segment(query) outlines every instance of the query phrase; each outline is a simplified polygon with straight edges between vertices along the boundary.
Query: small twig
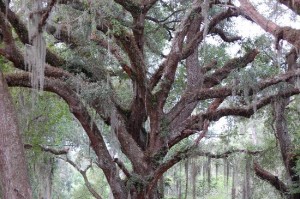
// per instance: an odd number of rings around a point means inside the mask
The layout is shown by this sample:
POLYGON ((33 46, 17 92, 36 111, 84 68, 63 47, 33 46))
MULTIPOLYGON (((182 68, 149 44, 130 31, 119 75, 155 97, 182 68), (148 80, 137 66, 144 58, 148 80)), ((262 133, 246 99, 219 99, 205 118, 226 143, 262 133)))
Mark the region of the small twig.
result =
POLYGON ((39 25, 38 29, 41 33, 43 27, 44 27, 48 18, 50 14, 52 9, 54 6, 56 2, 56 0, 51 0, 50 4, 49 5, 46 9, 44 13, 43 12, 42 17, 39 23, 39 25))
MULTIPOLYGON (((41 150, 42 151, 51 153, 55 155, 60 155, 67 154, 69 152, 69 148, 61 149, 57 149, 51 148, 47 146, 38 145, 38 146, 41 150)), ((30 144, 24 144, 24 148, 26 149, 30 149, 34 148, 34 146, 30 144)))
POLYGON ((67 162, 75 168, 82 176, 84 178, 85 184, 91 194, 97 199, 102 199, 102 198, 96 191, 92 186, 92 185, 89 181, 86 174, 87 170, 92 167, 92 164, 89 165, 83 170, 74 162, 69 158, 68 157, 67 155, 65 159, 63 158, 59 158, 67 162))
POLYGON ((202 139, 203 138, 205 137, 207 132, 208 132, 208 127, 210 123, 208 119, 205 119, 203 124, 203 128, 202 133, 200 130, 201 134, 200 132, 199 135, 197 139, 195 141, 195 145, 198 145, 199 143, 202 139))
POLYGON ((117 158, 115 158, 114 161, 119 167, 128 178, 132 177, 131 176, 130 172, 129 172, 123 163, 124 162, 122 162, 117 158))

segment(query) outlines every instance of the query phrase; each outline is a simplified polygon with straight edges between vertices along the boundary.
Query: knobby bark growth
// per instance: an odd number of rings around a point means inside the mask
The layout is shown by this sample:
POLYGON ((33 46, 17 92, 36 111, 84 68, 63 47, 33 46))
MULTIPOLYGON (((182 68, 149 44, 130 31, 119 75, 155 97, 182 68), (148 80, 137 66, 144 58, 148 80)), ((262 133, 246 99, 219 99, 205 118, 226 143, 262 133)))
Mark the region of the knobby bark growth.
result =
MULTIPOLYGON (((217 60, 213 59, 207 61, 208 65, 201 62, 199 54, 200 50, 205 44, 205 36, 210 35, 218 35, 225 42, 233 42, 242 38, 235 36, 230 36, 222 29, 224 20, 241 15, 261 26, 265 31, 271 33, 276 39, 277 43, 281 40, 286 40, 298 50, 300 46, 300 31, 287 27, 281 27, 265 18, 246 0, 240 0, 240 7, 230 3, 225 4, 220 1, 187 1, 188 7, 184 9, 184 14, 179 8, 165 7, 170 14, 165 18, 153 17, 152 11, 158 6, 166 6, 162 1, 152 0, 138 1, 124 0, 114 0, 112 9, 118 9, 120 13, 107 13, 100 11, 105 4, 94 4, 90 2, 89 8, 96 7, 87 12, 93 20, 89 23, 95 23, 93 31, 87 31, 88 36, 84 37, 100 50, 105 50, 111 58, 110 63, 103 62, 99 64, 98 54, 84 51, 82 47, 91 44, 84 40, 82 35, 74 34, 68 29, 70 24, 55 26, 49 17, 53 6, 59 7, 64 4, 77 12, 82 13, 88 6, 78 1, 61 1, 57 2, 53 0, 44 4, 45 8, 38 12, 41 16, 37 30, 52 35, 54 41, 62 42, 69 46, 69 50, 79 58, 77 61, 67 60, 58 53, 46 48, 46 59, 44 85, 44 90, 55 93, 65 100, 69 106, 71 112, 82 126, 90 140, 91 146, 98 158, 97 164, 103 171, 115 198, 148 198, 160 198, 157 182, 166 171, 177 163, 191 155, 206 134, 210 121, 216 121, 225 116, 239 116, 249 118, 257 111, 279 98, 286 98, 300 93, 299 88, 295 87, 268 95, 262 94, 257 98, 253 96, 273 85, 283 82, 288 82, 296 76, 300 75, 299 69, 294 68, 287 72, 261 80, 255 85, 255 90, 251 87, 248 92, 254 99, 248 105, 238 104, 234 107, 222 106, 233 94, 236 86, 225 81, 235 71, 245 68, 249 63, 253 62, 259 53, 258 49, 253 49, 246 52, 242 56, 230 59, 221 66, 217 66, 217 60), (110 125, 120 144, 120 148, 132 165, 132 171, 127 170, 122 161, 111 156, 105 142, 101 131, 93 120, 88 109, 87 105, 95 111, 107 125, 110 125), (108 82, 106 87, 112 91, 107 94, 103 105, 103 97, 96 95, 88 99, 84 98, 75 85, 69 82, 82 72, 87 77, 79 80, 78 84, 92 87, 95 83, 108 82), (150 47, 148 37, 153 36, 147 26, 156 26, 167 32, 170 48, 170 52, 165 56, 162 51, 158 53, 150 47), (120 79, 124 78, 132 85, 132 94, 130 103, 125 106, 121 104, 111 79, 116 75, 120 79), (168 107, 168 98, 171 94, 176 78, 176 73, 180 67, 185 67, 187 77, 185 89, 178 96, 178 100, 168 107), (194 134, 200 134, 195 144, 185 150, 173 155, 169 160, 164 160, 170 149, 184 139, 194 134), (151 56, 148 50, 161 60, 155 63, 155 67, 151 67, 151 56), (123 180, 118 176, 117 167, 123 170, 126 175, 127 179, 123 180), (193 114, 195 110, 199 104, 204 106, 203 111, 193 114), (109 64, 116 66, 118 70, 111 71, 109 67, 102 67, 109 64), (215 9, 215 14, 208 16, 208 9, 215 9)), ((0 0, 0 26, 3 39, 0 50, 0 55, 8 60, 21 72, 5 75, 6 80, 10 86, 32 87, 30 79, 30 71, 24 66, 25 60, 20 45, 32 45, 25 22, 24 16, 16 14, 4 1, 0 0)), ((260 176, 272 184, 273 178, 266 174, 260 176)), ((234 97, 243 97, 243 91, 237 91, 234 97)), ((293 11, 297 4, 287 4, 293 11)), ((91 190, 94 196, 101 198, 99 194, 91 190)), ((257 166, 257 171, 264 171, 257 166)), ((84 177, 86 171, 81 171, 84 177)), ((283 158, 285 162, 289 159, 283 158)))

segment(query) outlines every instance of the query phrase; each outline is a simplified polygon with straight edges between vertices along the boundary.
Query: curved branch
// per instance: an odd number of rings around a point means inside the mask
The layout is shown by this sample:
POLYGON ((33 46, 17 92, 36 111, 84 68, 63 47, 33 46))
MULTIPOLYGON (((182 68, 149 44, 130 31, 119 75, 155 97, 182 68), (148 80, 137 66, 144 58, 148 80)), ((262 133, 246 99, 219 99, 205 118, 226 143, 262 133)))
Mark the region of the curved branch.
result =
MULTIPOLYGON (((230 8, 225 11, 213 17, 208 25, 208 33, 211 33, 212 29, 216 27, 215 26, 223 20, 232 17, 236 17, 240 15, 240 13, 237 9, 233 8, 230 8)), ((185 59, 192 54, 195 48, 203 41, 204 37, 204 30, 200 31, 194 36, 194 37, 186 46, 183 50, 182 53, 181 59, 185 59)))
POLYGON ((41 33, 42 32, 42 28, 45 26, 47 19, 48 19, 53 8, 56 3, 56 0, 51 0, 51 1, 48 5, 47 7, 42 14, 42 17, 38 25, 38 29, 41 33))
POLYGON ((202 151, 197 148, 197 145, 193 145, 189 147, 182 151, 177 152, 172 158, 159 166, 154 173, 151 180, 147 186, 147 190, 148 192, 152 190, 159 179, 166 171, 179 162, 189 157, 203 156, 213 158, 215 159, 226 158, 233 154, 238 153, 244 153, 250 155, 256 155, 262 152, 263 151, 252 151, 248 150, 240 149, 229 150, 223 153, 215 154, 208 152, 202 151))
MULTIPOLYGON (((219 85, 223 79, 225 79, 231 72, 233 70, 236 68, 240 68, 245 67, 248 63, 252 62, 258 53, 258 51, 254 49, 246 54, 246 55, 240 58, 235 58, 228 61, 222 68, 218 69, 213 73, 209 75, 204 76, 203 84, 202 88, 195 92, 195 90, 186 92, 181 98, 177 104, 171 109, 167 115, 168 121, 172 121, 176 119, 176 117, 181 116, 181 114, 186 107, 190 104, 197 100, 203 99, 207 99, 217 97, 215 98, 221 97, 225 97, 229 95, 231 90, 230 88, 222 89, 218 90, 214 90, 208 89, 216 85, 219 85), (224 95, 222 96, 221 96, 223 93, 219 91, 224 91, 224 95), (199 91, 199 96, 198 94, 199 91)), ((180 124, 181 122, 182 121, 178 122, 175 122, 180 124)))
POLYGON ((128 170, 122 161, 117 158, 115 158, 114 161, 116 163, 126 176, 126 177, 130 178, 131 176, 130 172, 128 170))
POLYGON ((172 42, 171 50, 165 61, 159 65, 158 70, 163 70, 162 74, 161 72, 156 73, 154 81, 152 86, 155 86, 160 79, 160 90, 155 93, 155 97, 158 101, 157 106, 159 110, 162 110, 172 85, 174 81, 175 75, 179 61, 182 59, 182 54, 184 39, 188 32, 193 19, 193 14, 198 14, 201 10, 201 3, 198 1, 193 1, 192 7, 181 22, 172 42))
MULTIPOLYGON (((0 8, 3 13, 6 12, 6 14, 7 18, 13 27, 23 44, 29 43, 28 32, 27 27, 19 18, 10 8, 6 8, 5 3, 2 1, 4 0, 0 0, 0 8)), ((46 61, 50 64, 54 66, 59 66, 61 67, 65 65, 66 63, 66 61, 53 52, 47 48, 46 53, 46 61)))
POLYGON ((229 42, 234 42, 242 39, 241 38, 240 36, 236 36, 230 37, 226 35, 222 29, 218 28, 217 29, 216 27, 212 29, 211 32, 212 34, 216 34, 216 35, 220 36, 223 41, 227 42, 231 43, 229 42))
MULTIPOLYGON (((56 149, 48 147, 49 146, 38 145, 38 147, 42 150, 40 151, 48 152, 55 155, 63 155, 68 153, 69 152, 69 148, 60 149, 56 149)), ((33 149, 31 148, 36 147, 30 144, 24 144, 24 148, 27 149, 33 149)))
POLYGON ((142 9, 141 9, 140 5, 138 5, 135 1, 131 0, 113 0, 120 5, 126 10, 130 12, 132 14, 136 14, 141 13, 142 9))
POLYGON ((274 36, 276 40, 276 47, 278 50, 278 42, 282 39, 287 41, 298 49, 300 49, 300 39, 299 41, 300 34, 300 30, 291 28, 292 27, 281 27, 279 26, 275 23, 269 20, 260 14, 251 3, 247 0, 239 0, 240 4, 240 10, 243 15, 250 18, 252 20, 267 32, 268 32, 274 36))
MULTIPOLYGON (((117 170, 112 158, 110 155, 100 131, 96 124, 92 119, 88 111, 77 95, 68 86, 68 85, 56 79, 51 78, 45 78, 45 83, 44 90, 49 91, 55 93, 64 99, 69 106, 70 110, 73 114, 78 120, 84 129, 88 136, 91 143, 91 146, 97 155, 99 164, 105 175, 110 186, 113 191, 115 197, 120 198, 127 198, 123 195, 126 193, 124 184, 121 180, 117 175, 117 170)), ((22 73, 20 74, 7 75, 5 76, 7 83, 8 81, 9 86, 14 86, 31 87, 29 73, 22 73)))
POLYGON ((269 183, 283 195, 287 195, 288 193, 288 189, 286 185, 276 176, 272 174, 266 170, 261 167, 258 163, 259 162, 254 161, 253 163, 253 167, 256 175, 263 180, 269 183))
MULTIPOLYGON (((200 135, 200 136, 199 140, 203 138, 206 134, 209 123, 209 120, 206 118, 202 118, 204 117, 200 116, 197 118, 197 122, 191 123, 190 123, 189 119, 187 119, 182 123, 178 125, 177 125, 176 129, 172 129, 171 132, 172 132, 170 137, 168 140, 168 145, 170 148, 176 144, 183 139, 193 134, 198 133, 200 132, 198 131, 203 131, 200 135)), ((222 98, 215 98, 210 104, 208 108, 207 107, 207 112, 210 111, 212 112, 217 110, 217 108, 221 105, 225 98, 221 97, 222 98)))
POLYGON ((112 53, 121 66, 124 72, 132 79, 134 79, 134 74, 132 68, 128 66, 129 64, 124 59, 121 55, 120 49, 115 46, 109 46, 108 42, 102 38, 98 37, 96 34, 92 34, 91 36, 91 40, 95 42, 103 47, 107 49, 109 49, 110 53, 112 53))
POLYGON ((287 97, 299 94, 300 93, 300 89, 298 88, 291 88, 293 89, 288 89, 284 91, 280 92, 276 94, 265 97, 250 105, 245 108, 223 108, 213 112, 209 112, 202 115, 203 117, 212 121, 216 121, 225 116, 239 116, 249 118, 255 113, 254 107, 256 107, 256 110, 258 110, 269 104, 273 101, 279 97, 287 97))
POLYGON ((89 181, 86 174, 87 170, 93 165, 89 165, 85 170, 83 170, 74 162, 69 158, 67 156, 66 159, 62 159, 67 162, 75 168, 82 176, 85 182, 85 184, 90 193, 97 199, 102 199, 102 198, 96 191, 93 187, 91 183, 89 181))
MULTIPOLYGON (((161 23, 167 22, 166 23, 170 23, 165 21, 169 20, 168 19, 174 15, 179 12, 182 12, 186 10, 181 9, 177 9, 179 10, 176 10, 170 14, 170 15, 165 18, 160 20, 156 18, 149 16, 144 17, 148 20, 152 21, 159 24, 161 23)), ((177 21, 171 21, 174 22, 180 22, 176 20, 177 21)))
POLYGON ((286 6, 299 15, 300 15, 300 0, 278 0, 278 1, 286 6))
MULTIPOLYGON (((169 113, 168 114, 169 118, 172 119, 171 114, 171 113, 175 114, 171 111, 175 111, 177 108, 177 113, 180 114, 186 105, 195 101, 205 100, 209 99, 218 98, 225 98, 231 95, 232 95, 233 90, 232 86, 227 86, 225 87, 216 88, 210 89, 212 88, 207 88, 195 89, 192 93, 188 93, 182 97, 182 98, 169 113), (183 104, 178 104, 181 103, 183 104)), ((288 81, 291 79, 300 75, 300 70, 294 70, 277 76, 266 79, 259 82, 255 85, 255 92, 261 91, 266 88, 275 84, 288 81)), ((248 94, 251 95, 254 93, 253 88, 250 88, 248 94)), ((243 95, 242 91, 240 91, 236 93, 236 95, 241 96, 243 95)))

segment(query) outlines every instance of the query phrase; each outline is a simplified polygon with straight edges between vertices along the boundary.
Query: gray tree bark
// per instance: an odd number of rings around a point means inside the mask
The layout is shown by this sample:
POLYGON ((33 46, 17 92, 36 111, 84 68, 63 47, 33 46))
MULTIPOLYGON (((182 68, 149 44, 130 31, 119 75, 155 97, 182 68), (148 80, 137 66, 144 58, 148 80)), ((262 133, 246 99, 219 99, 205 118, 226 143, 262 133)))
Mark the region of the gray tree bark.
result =
POLYGON ((2 195, 1 198, 6 199, 31 199, 32 197, 31 188, 29 183, 29 179, 27 171, 24 149, 19 130, 18 125, 16 114, 8 88, 7 84, 5 80, 1 71, 0 72, 0 182, 2 195))

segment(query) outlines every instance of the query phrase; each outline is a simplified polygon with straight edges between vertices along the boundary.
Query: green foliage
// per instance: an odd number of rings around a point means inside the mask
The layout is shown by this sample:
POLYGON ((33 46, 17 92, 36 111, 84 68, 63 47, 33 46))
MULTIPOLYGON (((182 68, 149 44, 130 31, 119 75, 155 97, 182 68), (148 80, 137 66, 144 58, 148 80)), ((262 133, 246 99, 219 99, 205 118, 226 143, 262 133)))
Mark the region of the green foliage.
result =
POLYGON ((0 57, 0 71, 2 71, 4 73, 8 72, 12 72, 14 70, 12 66, 10 66, 12 65, 8 63, 6 59, 1 56, 0 57))
MULTIPOLYGON (((110 196, 110 190, 108 186, 107 187, 107 182, 105 177, 103 173, 100 169, 96 167, 93 167, 87 171, 87 176, 94 189, 104 198, 109 198, 110 196)), ((75 171, 73 175, 77 176, 77 183, 73 184, 69 194, 70 199, 80 199, 78 198, 87 199, 94 199, 94 198, 85 185, 83 179, 77 171, 75 171)))

